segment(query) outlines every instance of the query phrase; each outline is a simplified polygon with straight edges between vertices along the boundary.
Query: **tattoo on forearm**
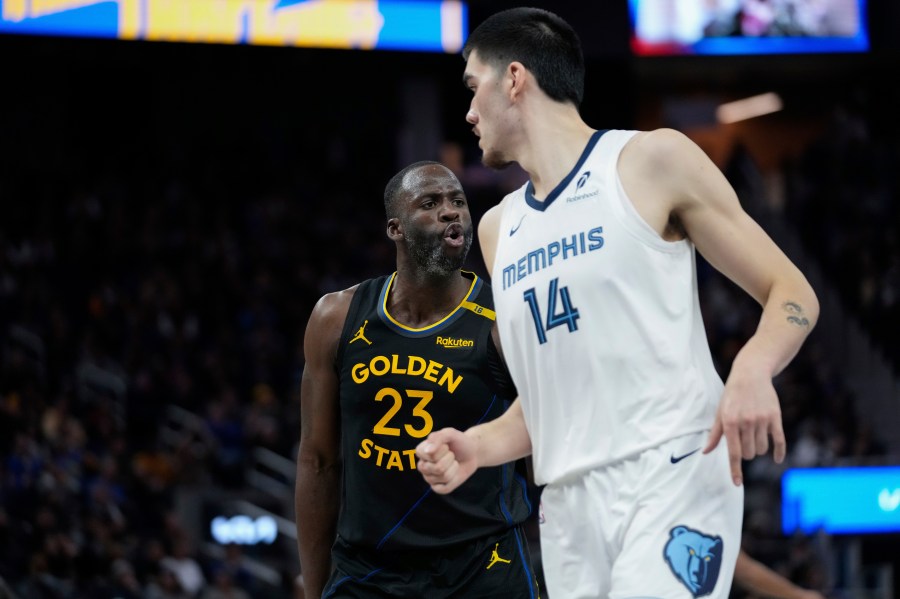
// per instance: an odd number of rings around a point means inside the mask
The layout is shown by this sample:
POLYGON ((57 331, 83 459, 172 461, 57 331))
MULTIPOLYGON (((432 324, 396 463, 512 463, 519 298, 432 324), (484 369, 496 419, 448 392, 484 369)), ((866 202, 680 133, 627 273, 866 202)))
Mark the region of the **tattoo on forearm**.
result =
POLYGON ((809 328, 809 320, 804 316, 802 307, 795 302, 789 301, 783 304, 782 308, 789 314, 786 319, 789 322, 798 326, 809 328))

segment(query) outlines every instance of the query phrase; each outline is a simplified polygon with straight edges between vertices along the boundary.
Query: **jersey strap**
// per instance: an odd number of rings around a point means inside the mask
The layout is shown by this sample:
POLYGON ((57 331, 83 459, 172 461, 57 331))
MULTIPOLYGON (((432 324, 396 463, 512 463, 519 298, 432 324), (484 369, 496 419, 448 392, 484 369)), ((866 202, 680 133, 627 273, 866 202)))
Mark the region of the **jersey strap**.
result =
POLYGON ((461 302, 460 306, 492 321, 496 321, 496 314, 493 310, 465 300, 461 302))

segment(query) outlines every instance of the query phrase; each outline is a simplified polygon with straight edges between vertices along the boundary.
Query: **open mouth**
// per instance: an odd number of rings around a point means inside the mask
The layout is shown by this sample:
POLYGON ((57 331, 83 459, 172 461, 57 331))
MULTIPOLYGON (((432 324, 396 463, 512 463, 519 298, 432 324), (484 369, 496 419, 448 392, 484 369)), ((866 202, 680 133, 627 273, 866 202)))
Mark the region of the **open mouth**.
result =
POLYGON ((444 240, 446 244, 452 247, 461 247, 465 242, 464 230, 461 224, 457 223, 449 224, 444 232, 444 240))

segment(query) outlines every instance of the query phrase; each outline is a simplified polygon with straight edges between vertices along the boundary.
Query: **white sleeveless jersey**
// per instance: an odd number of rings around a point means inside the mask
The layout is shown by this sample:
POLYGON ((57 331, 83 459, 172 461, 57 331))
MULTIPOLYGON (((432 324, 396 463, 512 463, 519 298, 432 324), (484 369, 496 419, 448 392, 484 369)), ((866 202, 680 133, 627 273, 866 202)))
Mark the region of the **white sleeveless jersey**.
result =
POLYGON ((517 386, 533 450, 536 484, 553 483, 651 448, 673 438, 711 428, 724 384, 713 366, 699 307, 694 247, 689 241, 665 242, 638 214, 621 186, 616 164, 623 146, 637 132, 613 130, 595 132, 576 166, 542 203, 534 198, 531 182, 507 196, 500 220, 492 283, 504 355, 517 386))

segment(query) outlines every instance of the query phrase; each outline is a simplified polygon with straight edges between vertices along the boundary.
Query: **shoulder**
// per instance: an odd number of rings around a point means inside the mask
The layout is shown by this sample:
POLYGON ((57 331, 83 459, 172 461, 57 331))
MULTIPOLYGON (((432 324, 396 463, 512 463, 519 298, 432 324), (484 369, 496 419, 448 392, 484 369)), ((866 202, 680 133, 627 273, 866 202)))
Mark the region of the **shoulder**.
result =
POLYGON ((504 209, 515 193, 508 195, 498 204, 488 209, 479 222, 478 229, 479 244, 481 248, 483 258, 486 266, 489 273, 492 272, 494 260, 496 253, 500 226, 504 209))
POLYGON ((325 294, 318 300, 312 311, 307 331, 311 329, 315 331, 321 330, 332 331, 336 330, 339 334, 348 313, 352 300, 362 283, 343 290, 325 294))
POLYGON ((495 237, 500 225, 501 218, 506 207, 512 200, 511 199, 515 192, 504 197, 498 204, 497 204, 488 209, 484 214, 479 222, 478 231, 480 236, 487 236, 495 237))
POLYGON ((357 284, 347 289, 323 295, 316 303, 309 318, 303 337, 304 354, 308 365, 323 369, 327 369, 337 354, 339 343, 353 298, 356 294, 361 284, 357 284))
POLYGON ((362 286, 362 282, 343 290, 329 293, 322 296, 318 301, 314 309, 324 315, 328 315, 348 309, 351 302, 358 289, 362 286))
POLYGON ((486 228, 496 228, 502 215, 503 207, 508 198, 504 198, 501 202, 493 206, 486 211, 479 222, 479 230, 480 232, 486 228))
POLYGON ((665 195, 678 201, 696 196, 699 189, 707 186, 711 177, 716 177, 721 174, 718 168, 700 147, 686 135, 673 129, 663 128, 650 131, 639 132, 626 144, 619 159, 618 170, 620 176, 633 182, 642 181, 665 195))
POLYGON ((625 164, 637 168, 650 170, 657 173, 666 173, 675 165, 701 151, 692 140, 682 133, 676 130, 668 128, 661 128, 649 131, 638 131, 624 146, 620 160, 625 164))

